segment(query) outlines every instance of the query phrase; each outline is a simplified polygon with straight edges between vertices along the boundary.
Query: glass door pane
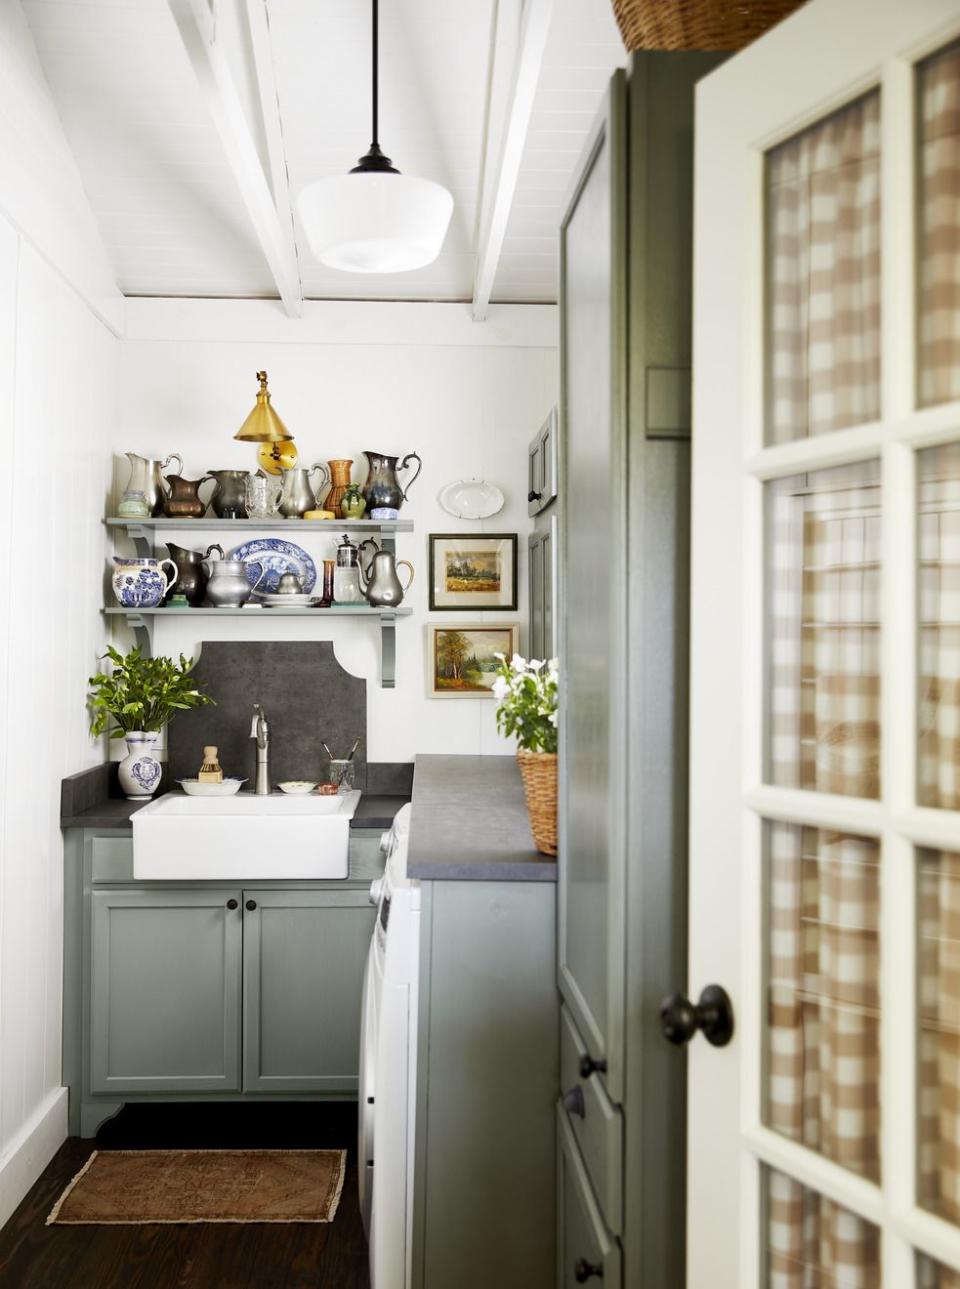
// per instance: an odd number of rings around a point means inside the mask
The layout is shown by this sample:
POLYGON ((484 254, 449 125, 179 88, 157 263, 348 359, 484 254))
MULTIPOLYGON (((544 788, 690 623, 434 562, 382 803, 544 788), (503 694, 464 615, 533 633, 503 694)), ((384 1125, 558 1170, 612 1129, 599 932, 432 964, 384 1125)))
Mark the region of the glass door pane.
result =
POLYGON ((960 810, 960 443, 925 450, 918 454, 920 661, 918 799, 921 805, 960 810))
POLYGON ((765 1170, 765 1197, 767 1217, 767 1266, 766 1283, 769 1289, 882 1289, 880 1230, 875 1226, 800 1183, 770 1168, 765 1170))
POLYGON ((880 1181, 880 1037, 879 958, 880 865, 879 846, 876 840, 792 824, 772 823, 766 825, 767 907, 767 969, 765 1121, 769 1127, 873 1181, 880 1181))
POLYGON ((875 90, 767 153, 765 161, 766 229, 766 438, 773 444, 820 434, 877 419, 880 414, 880 92, 875 90))
POLYGON ((918 182, 919 310, 918 374, 920 405, 925 406, 960 398, 960 42, 937 53, 919 66, 917 74, 919 131, 918 182))
POLYGON ((880 574, 881 499, 879 462, 872 461, 780 479, 766 485, 766 520, 768 644, 766 778, 775 785, 877 799, 880 789, 880 574))
POLYGON ((960 1289, 960 1273, 953 1270, 919 1253, 916 1260, 917 1274, 916 1284, 918 1289, 960 1289))

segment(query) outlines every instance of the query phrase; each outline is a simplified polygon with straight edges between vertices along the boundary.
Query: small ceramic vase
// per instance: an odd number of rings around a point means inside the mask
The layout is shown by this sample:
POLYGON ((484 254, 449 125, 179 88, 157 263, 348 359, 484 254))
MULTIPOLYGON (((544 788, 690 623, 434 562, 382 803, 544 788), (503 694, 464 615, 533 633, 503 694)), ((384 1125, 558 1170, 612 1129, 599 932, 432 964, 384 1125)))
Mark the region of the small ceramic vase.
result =
POLYGON ((348 519, 361 519, 366 511, 366 502, 357 484, 352 483, 347 487, 340 504, 341 517, 348 519))
POLYGON ((124 735, 129 754, 119 763, 118 772, 120 785, 129 800, 147 800, 153 795, 160 783, 162 772, 162 765, 152 752, 160 733, 155 731, 131 731, 124 735))

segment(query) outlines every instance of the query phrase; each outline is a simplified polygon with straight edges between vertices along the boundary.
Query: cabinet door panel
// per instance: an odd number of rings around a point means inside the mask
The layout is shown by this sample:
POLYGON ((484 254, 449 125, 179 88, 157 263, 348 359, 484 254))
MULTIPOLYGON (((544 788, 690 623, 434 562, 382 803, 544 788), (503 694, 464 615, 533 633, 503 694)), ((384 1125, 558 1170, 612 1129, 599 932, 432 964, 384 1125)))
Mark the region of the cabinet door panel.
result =
POLYGON ((375 915, 365 891, 314 892, 249 890, 244 892, 244 903, 254 901, 257 907, 244 913, 244 1091, 356 1092, 358 1079, 361 998, 364 967, 375 915))
POLYGON ((529 587, 530 621, 529 647, 530 657, 544 658, 544 591, 545 587, 544 574, 544 534, 535 532, 529 539, 529 587))
POLYGON ((563 645, 564 701, 561 705, 560 988, 593 1057, 607 1062, 607 1087, 615 1102, 623 1098, 622 1054, 624 966, 625 665, 628 654, 625 624, 626 469, 625 450, 625 291, 622 273, 613 270, 625 262, 625 93, 622 73, 615 76, 588 147, 579 182, 561 228, 561 415, 564 469, 563 578, 563 645))
POLYGON ((94 892, 91 896, 92 969, 91 974, 91 1090, 96 1093, 132 1092, 239 1091, 241 917, 238 891, 190 891, 124 890, 94 892), (226 907, 230 899, 237 901, 233 910, 226 907))
POLYGON ((573 1289, 576 1285, 595 1280, 606 1289, 618 1289, 622 1282, 622 1262, 620 1245, 606 1227, 591 1188, 587 1172, 562 1108, 558 1113, 558 1251, 557 1284, 560 1289, 573 1289))

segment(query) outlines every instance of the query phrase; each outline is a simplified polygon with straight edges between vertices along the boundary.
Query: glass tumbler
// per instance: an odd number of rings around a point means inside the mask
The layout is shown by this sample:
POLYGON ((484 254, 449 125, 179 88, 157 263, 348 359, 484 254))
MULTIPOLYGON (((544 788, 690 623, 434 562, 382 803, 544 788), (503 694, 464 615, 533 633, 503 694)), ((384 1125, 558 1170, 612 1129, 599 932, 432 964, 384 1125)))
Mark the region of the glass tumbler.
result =
POLYGON ((255 519, 268 519, 278 515, 280 500, 280 488, 275 480, 269 478, 261 472, 248 475, 244 485, 245 506, 248 516, 255 519))
POLYGON ((352 760, 344 758, 331 758, 329 765, 329 781, 337 785, 339 793, 345 793, 353 789, 355 780, 355 764, 352 760))

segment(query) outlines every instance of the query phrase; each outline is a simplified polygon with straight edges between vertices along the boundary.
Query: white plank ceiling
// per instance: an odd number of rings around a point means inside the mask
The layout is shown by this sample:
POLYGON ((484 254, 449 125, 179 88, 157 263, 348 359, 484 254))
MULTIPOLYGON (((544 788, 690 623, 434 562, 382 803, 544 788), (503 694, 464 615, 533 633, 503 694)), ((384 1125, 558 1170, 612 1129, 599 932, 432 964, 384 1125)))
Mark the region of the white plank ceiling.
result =
MULTIPOLYGON (((278 293, 166 0, 22 0, 39 55, 122 291, 127 295, 273 297, 278 293)), ((326 268, 313 259, 301 229, 294 229, 302 294, 307 299, 471 300, 473 293, 492 66, 497 0, 380 0, 380 144, 402 172, 439 181, 452 191, 456 209, 443 251, 433 265, 411 273, 384 276, 349 274, 326 268)), ((556 297, 557 227, 572 174, 610 73, 626 59, 608 0, 556 0, 513 201, 492 293, 493 301, 553 301, 556 297)), ((290 196, 318 177, 347 171, 366 149, 370 134, 370 8, 366 0, 265 0, 290 196)), ((217 29, 255 141, 269 176, 244 0, 216 0, 217 29)))

